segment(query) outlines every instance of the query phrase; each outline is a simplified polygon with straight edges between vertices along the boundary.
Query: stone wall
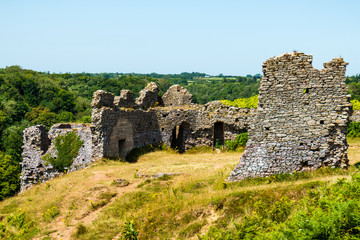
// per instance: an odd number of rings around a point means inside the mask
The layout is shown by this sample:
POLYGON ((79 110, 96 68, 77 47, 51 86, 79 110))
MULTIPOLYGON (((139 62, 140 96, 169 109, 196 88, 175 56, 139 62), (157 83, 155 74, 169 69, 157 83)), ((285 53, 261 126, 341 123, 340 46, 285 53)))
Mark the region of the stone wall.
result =
POLYGON ((312 56, 294 52, 290 54, 284 54, 266 61, 263 66, 263 76, 260 88, 258 109, 243 109, 224 105, 217 101, 202 105, 191 104, 191 94, 179 85, 172 86, 162 98, 158 96, 159 87, 154 83, 149 83, 135 101, 128 90, 122 90, 119 97, 99 89, 94 93, 92 103, 92 125, 72 124, 55 124, 47 134, 44 126, 33 126, 24 130, 23 158, 21 180, 21 191, 36 183, 45 181, 60 174, 48 164, 41 159, 47 153, 57 156, 52 141, 58 136, 74 130, 84 142, 79 153, 69 171, 85 167, 96 158, 124 158, 131 149, 152 144, 166 144, 182 152, 194 146, 214 146, 217 138, 222 144, 227 140, 234 140, 238 134, 249 130, 249 140, 241 160, 229 177, 230 182, 250 177, 260 176, 319 168, 320 166, 346 167, 348 163, 347 154, 346 130, 351 112, 351 106, 344 81, 346 64, 340 57, 324 64, 323 71, 312 68, 312 56))
POLYGON ((22 156, 23 160, 22 165, 21 179, 20 186, 22 192, 36 183, 44 182, 60 174, 62 174, 54 169, 52 165, 47 163, 42 160, 43 156, 48 153, 55 157, 56 157, 57 153, 54 146, 54 140, 57 136, 65 134, 69 132, 74 131, 80 138, 84 142, 82 146, 79 150, 78 156, 74 159, 73 163, 68 171, 74 171, 78 169, 83 168, 91 163, 92 159, 92 142, 90 126, 87 124, 54 124, 47 134, 45 127, 41 125, 32 126, 24 130, 23 136, 24 140, 23 151, 22 156))
POLYGON ((155 145, 164 143, 181 152, 196 146, 214 146, 216 138, 220 139, 223 144, 225 140, 234 140, 237 134, 247 131, 249 121, 254 111, 252 110, 226 106, 217 101, 202 105, 191 104, 191 96, 188 91, 177 85, 171 87, 164 98, 167 107, 153 107, 163 103, 162 99, 158 96, 158 86, 154 83, 149 83, 145 89, 140 92, 140 96, 134 101, 131 94, 128 90, 122 90, 119 97, 99 89, 94 93, 92 103, 92 125, 78 124, 55 124, 47 133, 44 126, 33 126, 24 130, 24 145, 21 181, 21 192, 36 183, 46 181, 60 174, 51 165, 44 162, 41 158, 46 154, 56 157, 56 151, 53 143, 57 136, 73 131, 85 141, 68 172, 88 166, 94 159, 107 158, 123 158, 133 149, 151 144, 155 145))
POLYGON ((239 163, 229 176, 229 181, 235 181, 250 177, 266 176, 279 173, 287 173, 309 169, 316 169, 322 166, 341 167, 348 167, 346 134, 351 108, 345 82, 345 72, 347 63, 340 57, 324 64, 324 69, 318 70, 312 67, 312 56, 295 52, 290 54, 284 54, 270 59, 263 64, 263 75, 259 92, 259 101, 256 115, 250 125, 248 143, 239 163))
MULTIPOLYGON (((195 146, 213 146, 215 141, 214 136, 214 128, 216 123, 220 128, 222 142, 235 139, 237 134, 247 131, 248 124, 247 123, 251 113, 250 109, 242 109, 234 107, 225 106, 220 102, 212 102, 205 105, 199 105, 191 104, 186 107, 159 107, 146 109, 133 108, 119 108, 115 106, 111 107, 93 104, 92 115, 92 121, 93 151, 95 159, 104 157, 109 158, 125 158, 126 155, 132 148, 145 146, 151 144, 160 144, 164 143, 177 149, 181 152, 195 146)), ((94 99, 99 99, 98 95, 109 96, 102 91, 94 92, 94 99)))

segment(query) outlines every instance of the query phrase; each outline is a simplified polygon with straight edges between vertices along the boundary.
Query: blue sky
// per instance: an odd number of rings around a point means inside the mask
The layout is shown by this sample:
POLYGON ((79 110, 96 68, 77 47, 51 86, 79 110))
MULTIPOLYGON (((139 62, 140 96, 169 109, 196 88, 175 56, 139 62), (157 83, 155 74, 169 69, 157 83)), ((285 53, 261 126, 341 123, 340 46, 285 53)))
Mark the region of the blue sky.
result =
POLYGON ((62 72, 126 72, 149 73, 154 72, 163 73, 202 72, 215 75, 219 73, 237 75, 261 73, 262 63, 267 59, 285 52, 300 51, 314 55, 313 67, 322 68, 322 63, 330 60, 335 57, 342 57, 349 63, 347 75, 360 74, 360 1, 354 0, 333 1, 317 0, 285 1, 237 0, 162 0, 41 0, 2 0, 0 6, 0 68, 12 65, 18 65, 22 67, 39 71, 62 72))

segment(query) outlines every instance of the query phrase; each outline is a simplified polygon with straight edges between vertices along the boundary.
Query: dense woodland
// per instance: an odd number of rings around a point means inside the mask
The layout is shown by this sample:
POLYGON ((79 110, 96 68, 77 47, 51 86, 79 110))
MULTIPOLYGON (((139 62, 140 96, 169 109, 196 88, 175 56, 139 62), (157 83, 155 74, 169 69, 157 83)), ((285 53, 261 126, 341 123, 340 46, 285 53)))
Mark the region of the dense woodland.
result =
MULTIPOLYGON (((119 95, 121 89, 130 89, 135 97, 150 82, 155 82, 160 86, 160 96, 173 84, 179 84, 189 90, 193 97, 193 102, 201 104, 215 100, 232 100, 240 98, 247 98, 257 95, 260 82, 261 75, 233 76, 225 76, 221 74, 215 77, 210 77, 203 73, 159 74, 155 73, 145 74, 103 73, 98 74, 82 73, 66 73, 54 74, 22 69, 18 65, 0 69, 0 200, 7 196, 12 195, 18 191, 22 145, 22 131, 31 125, 42 124, 48 127, 59 122, 91 122, 90 104, 93 92, 100 89, 119 95)), ((360 74, 346 79, 352 99, 360 100, 360 74)))

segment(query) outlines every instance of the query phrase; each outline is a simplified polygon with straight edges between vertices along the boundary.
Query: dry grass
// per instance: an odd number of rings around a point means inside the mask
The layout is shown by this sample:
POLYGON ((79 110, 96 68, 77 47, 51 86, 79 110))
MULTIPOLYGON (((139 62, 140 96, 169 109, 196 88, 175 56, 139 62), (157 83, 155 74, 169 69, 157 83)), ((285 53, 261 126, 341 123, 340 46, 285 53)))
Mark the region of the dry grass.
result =
MULTIPOLYGON (((348 177, 353 172, 340 171, 329 174, 325 173, 315 173, 303 179, 284 181, 278 181, 270 184, 266 181, 259 182, 253 181, 242 184, 229 184, 224 182, 230 172, 239 161, 241 153, 216 153, 176 154, 163 151, 150 153, 140 157, 137 163, 126 163, 106 160, 98 161, 88 168, 59 177, 43 184, 38 185, 19 195, 8 199, 0 203, 0 216, 20 211, 25 212, 27 216, 36 221, 37 225, 40 230, 38 235, 39 239, 47 236, 53 239, 73 239, 75 233, 81 225, 82 234, 75 238, 86 239, 110 239, 120 236, 125 222, 131 219, 135 219, 137 225, 142 224, 139 238, 178 238, 185 239, 194 237, 198 233, 203 233, 218 219, 224 217, 221 212, 215 212, 212 203, 217 199, 240 192, 277 191, 281 189, 292 188, 315 181, 324 182, 333 182, 339 178, 348 177), (180 174, 168 179, 147 181, 136 176, 137 172, 147 175, 151 175, 160 172, 180 174), (131 184, 125 187, 117 187, 111 183, 118 178, 127 179, 131 184), (45 218, 46 212, 55 208, 59 209, 59 214, 49 218, 45 218), (186 232, 195 232, 190 235, 186 232)), ((358 162, 360 154, 360 139, 350 139, 349 158, 351 164, 358 162)))

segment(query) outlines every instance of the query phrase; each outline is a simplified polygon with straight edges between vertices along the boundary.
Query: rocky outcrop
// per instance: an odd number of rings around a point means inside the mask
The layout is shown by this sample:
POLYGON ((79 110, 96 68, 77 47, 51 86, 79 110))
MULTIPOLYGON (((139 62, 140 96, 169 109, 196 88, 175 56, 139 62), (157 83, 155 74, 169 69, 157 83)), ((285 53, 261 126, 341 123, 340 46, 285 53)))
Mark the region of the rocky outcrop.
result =
POLYGON ((346 134, 351 108, 345 82, 345 72, 347 63, 340 57, 324 64, 325 69, 319 70, 312 67, 312 56, 295 52, 290 54, 284 54, 270 59, 263 64, 263 75, 259 92, 259 100, 257 113, 250 123, 249 138, 245 151, 238 164, 229 176, 229 181, 237 181, 246 178, 268 176, 272 174, 286 173, 311 169, 316 169, 322 166, 339 167, 348 167, 346 134))
POLYGON ((166 107, 171 106, 178 107, 186 105, 190 105, 192 100, 192 95, 184 88, 179 85, 172 85, 163 96, 162 98, 164 106, 166 107))

